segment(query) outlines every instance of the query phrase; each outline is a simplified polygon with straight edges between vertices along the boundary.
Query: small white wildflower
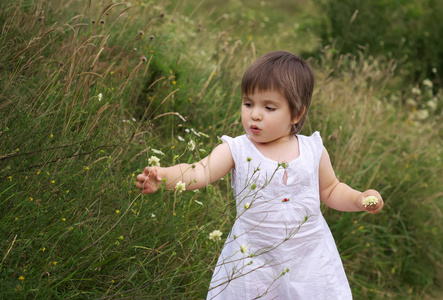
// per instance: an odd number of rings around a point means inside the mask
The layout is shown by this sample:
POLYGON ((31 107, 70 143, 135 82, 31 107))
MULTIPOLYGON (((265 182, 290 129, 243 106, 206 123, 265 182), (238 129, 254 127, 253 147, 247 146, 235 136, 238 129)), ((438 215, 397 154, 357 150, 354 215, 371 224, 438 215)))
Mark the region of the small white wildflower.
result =
POLYGON ((156 216, 156 215, 152 213, 151 216, 151 218, 155 218, 156 216))
POLYGON ((423 81, 423 85, 428 87, 431 88, 433 87, 433 83, 428 79, 426 79, 423 81))
POLYGON ((151 166, 156 167, 160 167, 160 160, 159 158, 155 156, 151 156, 148 160, 148 164, 151 166))
POLYGON ((414 99, 410 98, 409 97, 406 101, 406 104, 410 106, 416 106, 417 104, 417 103, 414 99))
POLYGON ((186 186, 185 183, 181 182, 183 181, 178 181, 175 187, 175 190, 180 193, 186 190, 186 186))
POLYGON ((188 133, 191 131, 189 129, 185 129, 185 132, 188 133))
POLYGON ((248 209, 250 207, 250 203, 248 202, 244 204, 244 209, 248 209))
POLYGON ((196 203, 202 206, 203 206, 203 203, 199 201, 195 200, 194 200, 196 203))
POLYGON ((190 140, 188 143, 189 150, 191 151, 195 150, 196 146, 195 142, 193 141, 195 140, 190 140))
POLYGON ((204 137, 209 138, 209 135, 206 134, 202 132, 198 132, 199 134, 200 135, 204 137))
POLYGON ((182 142, 186 140, 182 137, 180 136, 179 136, 177 136, 178 140, 182 142))
POLYGON ((417 87, 413 87, 411 91, 412 91, 412 93, 417 95, 421 95, 421 90, 418 88, 417 87))
POLYGON ((136 120, 133 116, 132 121, 135 122, 136 122, 136 120))
POLYGON ((222 232, 219 230, 215 230, 209 234, 209 239, 215 241, 213 242, 218 241, 220 241, 221 240, 222 232))
POLYGON ((437 99, 436 97, 432 97, 434 98, 432 99, 427 102, 427 106, 429 107, 431 111, 435 111, 437 108, 437 99))
POLYGON ((437 69, 436 68, 432 68, 432 72, 435 73, 437 73, 437 69))
POLYGON ((363 201, 363 206, 366 207, 374 205, 378 203, 378 199, 374 196, 370 196, 366 197, 363 201))
POLYGON ((98 96, 97 96, 99 101, 101 101, 103 97, 103 94, 101 93, 99 93, 98 96))
POLYGON ((152 149, 150 150, 156 154, 163 155, 165 155, 162 151, 154 149, 152 149))
POLYGON ((240 246, 240 251, 244 254, 246 254, 247 250, 247 246, 243 244, 240 246))
POLYGON ((422 120, 424 120, 428 118, 429 116, 429 112, 427 110, 423 109, 422 110, 418 110, 416 113, 416 115, 417 119, 422 120))

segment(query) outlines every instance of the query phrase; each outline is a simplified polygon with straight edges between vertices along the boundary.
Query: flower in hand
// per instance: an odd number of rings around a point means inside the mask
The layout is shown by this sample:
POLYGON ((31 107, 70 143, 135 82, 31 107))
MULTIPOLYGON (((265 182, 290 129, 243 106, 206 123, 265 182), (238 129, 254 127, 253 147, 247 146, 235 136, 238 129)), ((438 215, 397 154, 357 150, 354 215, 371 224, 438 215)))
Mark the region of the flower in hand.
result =
POLYGON ((371 213, 377 213, 381 211, 384 205, 384 204, 383 200, 381 196, 377 191, 373 190, 368 190, 363 193, 363 197, 361 201, 361 204, 364 211, 367 211, 371 213))
POLYGON ((363 206, 366 207, 374 205, 378 203, 378 199, 374 196, 369 196, 365 198, 364 198, 363 202, 363 206))

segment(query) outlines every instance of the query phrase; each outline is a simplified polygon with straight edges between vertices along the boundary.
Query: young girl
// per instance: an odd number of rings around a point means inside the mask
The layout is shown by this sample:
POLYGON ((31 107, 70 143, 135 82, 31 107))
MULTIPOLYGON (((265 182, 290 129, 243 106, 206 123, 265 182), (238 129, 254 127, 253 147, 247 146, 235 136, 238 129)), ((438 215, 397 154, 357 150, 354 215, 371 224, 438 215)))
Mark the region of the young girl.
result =
POLYGON ((314 83, 312 70, 307 63, 289 52, 276 51, 265 54, 251 65, 243 76, 241 88, 242 94, 241 120, 246 134, 234 138, 222 136, 223 143, 217 146, 208 157, 195 164, 180 164, 168 168, 148 167, 137 178, 142 193, 153 193, 159 188, 163 178, 167 188, 173 189, 180 182, 185 183, 187 190, 199 189, 221 178, 231 171, 232 183, 237 206, 237 217, 216 265, 209 290, 207 299, 254 299, 262 297, 266 299, 352 299, 352 294, 333 237, 321 213, 320 200, 331 208, 342 211, 367 211, 375 214, 383 208, 383 200, 377 191, 369 190, 362 193, 351 188, 337 179, 319 133, 308 136, 299 135, 309 109, 314 83))

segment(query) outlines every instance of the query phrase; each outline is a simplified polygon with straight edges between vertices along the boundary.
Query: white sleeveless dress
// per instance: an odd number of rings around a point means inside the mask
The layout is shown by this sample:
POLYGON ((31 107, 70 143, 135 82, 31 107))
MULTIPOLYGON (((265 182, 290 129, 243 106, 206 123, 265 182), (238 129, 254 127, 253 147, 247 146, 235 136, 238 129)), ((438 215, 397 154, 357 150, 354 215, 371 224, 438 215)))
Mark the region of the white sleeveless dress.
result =
POLYGON ((300 156, 283 166, 277 162, 263 156, 246 135, 233 138, 226 136, 221 137, 230 147, 236 168, 231 170, 232 184, 237 207, 237 217, 216 265, 208 292, 207 299, 298 299, 318 300, 323 299, 352 299, 350 288, 332 234, 320 210, 318 169, 323 147, 319 132, 315 132, 311 137, 297 135, 299 143, 300 156), (283 179, 286 170, 287 180, 285 185, 283 179))

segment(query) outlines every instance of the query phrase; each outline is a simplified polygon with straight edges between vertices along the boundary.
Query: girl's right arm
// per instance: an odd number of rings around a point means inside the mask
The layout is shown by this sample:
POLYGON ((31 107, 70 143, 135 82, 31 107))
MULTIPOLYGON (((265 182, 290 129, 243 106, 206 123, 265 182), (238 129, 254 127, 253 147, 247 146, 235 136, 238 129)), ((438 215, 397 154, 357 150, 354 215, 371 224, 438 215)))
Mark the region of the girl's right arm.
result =
POLYGON ((192 190, 201 188, 211 183, 216 181, 224 176, 234 167, 234 163, 229 145, 226 143, 218 145, 207 157, 196 163, 192 164, 179 164, 168 168, 156 167, 146 167, 143 173, 137 176, 138 183, 136 185, 144 194, 149 193, 154 193, 160 186, 163 180, 165 180, 166 188, 169 189, 173 189, 179 181, 183 182, 186 186, 186 190, 192 190))

